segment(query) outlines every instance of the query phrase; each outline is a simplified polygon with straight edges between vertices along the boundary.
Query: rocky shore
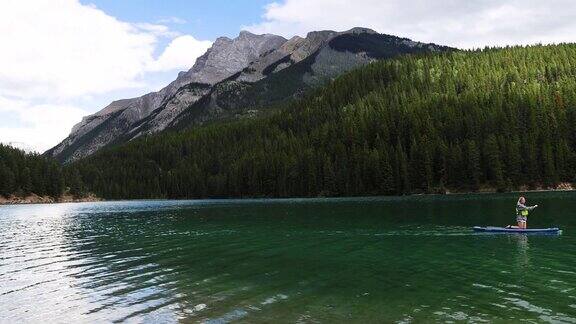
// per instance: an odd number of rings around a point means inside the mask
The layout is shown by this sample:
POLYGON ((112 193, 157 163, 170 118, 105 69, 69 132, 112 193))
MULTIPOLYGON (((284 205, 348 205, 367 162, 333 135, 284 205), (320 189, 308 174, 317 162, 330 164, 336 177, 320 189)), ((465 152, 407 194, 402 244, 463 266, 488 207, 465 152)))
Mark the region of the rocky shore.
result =
POLYGON ((0 195, 0 205, 27 204, 41 204, 62 203, 85 202, 91 202, 102 201, 102 199, 92 194, 80 198, 69 195, 63 195, 57 198, 46 196, 39 196, 35 194, 31 194, 26 196, 13 196, 5 197, 0 195))

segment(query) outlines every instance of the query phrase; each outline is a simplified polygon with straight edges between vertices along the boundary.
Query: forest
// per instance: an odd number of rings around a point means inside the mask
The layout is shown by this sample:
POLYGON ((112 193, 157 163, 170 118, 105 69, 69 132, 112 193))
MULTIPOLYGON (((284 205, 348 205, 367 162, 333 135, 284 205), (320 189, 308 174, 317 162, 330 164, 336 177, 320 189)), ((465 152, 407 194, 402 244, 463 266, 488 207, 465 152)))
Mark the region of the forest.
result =
MULTIPOLYGON (((326 86, 266 117, 224 122, 142 138, 120 146, 107 149, 66 167, 66 172, 101 197, 110 199, 149 198, 262 197, 392 195, 454 191, 476 191, 488 188, 500 191, 552 186, 558 183, 575 181, 576 153, 576 44, 562 44, 547 46, 512 47, 420 55, 410 55, 395 59, 378 61, 335 79, 326 86)), ((50 187, 43 182, 23 184, 28 174, 60 170, 52 164, 36 165, 32 156, 26 166, 17 168, 10 186, 18 186, 22 190, 58 190, 62 186, 50 187)), ((14 167, 14 162, 2 161, 0 166, 14 167)))
POLYGON ((27 153, 21 150, 6 145, 0 144, 0 196, 9 196, 13 195, 22 197, 33 193, 40 196, 59 197, 66 191, 75 196, 80 196, 84 194, 84 190, 81 178, 77 170, 73 168, 64 169, 56 160, 46 158, 36 153, 27 153))

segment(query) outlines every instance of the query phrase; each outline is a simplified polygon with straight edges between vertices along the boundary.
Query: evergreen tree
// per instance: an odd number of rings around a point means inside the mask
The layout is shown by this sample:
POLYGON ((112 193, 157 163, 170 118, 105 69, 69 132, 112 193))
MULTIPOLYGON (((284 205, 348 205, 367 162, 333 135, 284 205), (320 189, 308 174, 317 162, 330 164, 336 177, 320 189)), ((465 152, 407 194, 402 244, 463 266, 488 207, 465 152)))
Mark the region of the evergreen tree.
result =
POLYGON ((506 164, 506 168, 507 178, 509 178, 514 186, 516 186, 522 182, 522 159, 520 139, 517 135, 514 135, 511 140, 507 141, 507 151, 505 160, 506 164))
POLYGON ((481 174, 480 163, 480 152, 475 141, 470 139, 467 143, 466 158, 467 176, 468 174, 469 179, 468 181, 472 190, 478 190, 480 186, 480 178, 481 174))
MULTIPOLYGON (((275 107, 258 107, 266 112, 265 117, 213 123, 179 131, 173 131, 135 140, 121 146, 103 150, 91 157, 65 167, 67 174, 77 169, 86 189, 106 198, 176 198, 286 196, 401 194, 430 191, 444 187, 450 190, 476 190, 486 186, 503 190, 526 186, 552 185, 561 181, 575 181, 576 145, 576 44, 516 47, 401 57, 377 62, 341 76, 323 88, 311 92, 301 99, 275 107)), ((4 162, 21 184, 23 168, 4 162)), ((42 177, 44 166, 25 165, 33 172, 30 177, 42 177)))
POLYGON ((34 153, 28 154, 21 150, 0 144, 0 195, 6 196, 15 195, 21 195, 33 193, 42 196, 47 196, 58 197, 62 194, 64 185, 64 178, 62 174, 62 168, 57 162, 34 153))
POLYGON ((556 170, 555 166, 554 157, 551 144, 549 141, 546 141, 543 146, 542 151, 542 157, 544 169, 544 183, 547 185, 551 185, 557 182, 556 170))
POLYGON ((34 188, 33 188, 31 172, 29 167, 25 167, 22 172, 20 179, 20 183, 21 183, 20 189, 26 194, 32 193, 34 188))
POLYGON ((380 158, 378 178, 379 194, 391 194, 395 193, 395 189, 396 185, 394 181, 394 175, 390 161, 389 153, 383 148, 380 155, 380 158))
POLYGON ((487 174, 488 180, 492 182, 494 186, 500 190, 504 190, 505 185, 500 151, 495 135, 490 135, 486 141, 484 150, 486 158, 487 164, 487 174))
POLYGON ((1 163, 0 164, 0 195, 7 196, 13 193, 14 191, 14 177, 13 173, 8 167, 1 163))
POLYGON ((80 197, 84 195, 86 193, 85 190, 84 184, 79 171, 75 168, 71 169, 70 174, 68 177, 69 193, 74 196, 76 197, 80 197))
POLYGON ((397 178, 394 182, 398 184, 397 193, 405 194, 410 193, 410 186, 407 157, 401 144, 398 144, 396 154, 397 167, 398 171, 396 172, 397 178))

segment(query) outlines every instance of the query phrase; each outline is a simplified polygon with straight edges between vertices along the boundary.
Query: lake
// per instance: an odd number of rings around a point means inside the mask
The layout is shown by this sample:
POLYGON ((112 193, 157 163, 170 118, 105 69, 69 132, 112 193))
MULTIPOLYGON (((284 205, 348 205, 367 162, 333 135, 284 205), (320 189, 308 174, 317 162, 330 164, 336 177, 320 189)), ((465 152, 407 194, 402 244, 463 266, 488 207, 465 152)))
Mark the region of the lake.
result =
POLYGON ((576 323, 576 192, 528 193, 528 203, 541 205, 529 217, 529 227, 561 227, 564 232, 560 236, 488 234, 475 234, 470 230, 473 225, 504 225, 514 222, 517 194, 507 194, 326 199, 160 201, 140 201, 39 205, 0 206, 0 323, 26 322, 69 323, 113 321, 163 323, 179 322, 238 323, 431 322, 535 321, 576 323))

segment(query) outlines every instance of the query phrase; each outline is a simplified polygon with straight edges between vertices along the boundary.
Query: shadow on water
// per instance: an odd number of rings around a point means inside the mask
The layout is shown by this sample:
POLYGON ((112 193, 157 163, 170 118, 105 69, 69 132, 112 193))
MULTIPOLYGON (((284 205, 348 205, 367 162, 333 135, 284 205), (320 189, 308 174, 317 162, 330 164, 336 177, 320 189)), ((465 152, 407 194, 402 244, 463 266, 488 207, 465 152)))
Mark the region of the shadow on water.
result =
POLYGON ((8 207, 0 210, 0 296, 0 317, 16 321, 30 319, 30 312, 37 308, 36 316, 52 321, 121 321, 130 320, 156 322, 195 321, 222 323, 233 321, 262 322, 403 321, 520 321, 574 321, 576 293, 573 289, 576 262, 571 253, 576 246, 572 232, 576 225, 571 215, 576 203, 576 194, 569 193, 529 194, 528 199, 543 206, 530 217, 530 226, 561 226, 566 232, 560 237, 513 235, 474 235, 470 228, 475 225, 504 225, 514 220, 515 195, 481 195, 296 200, 154 202, 121 202, 94 204, 8 207))

